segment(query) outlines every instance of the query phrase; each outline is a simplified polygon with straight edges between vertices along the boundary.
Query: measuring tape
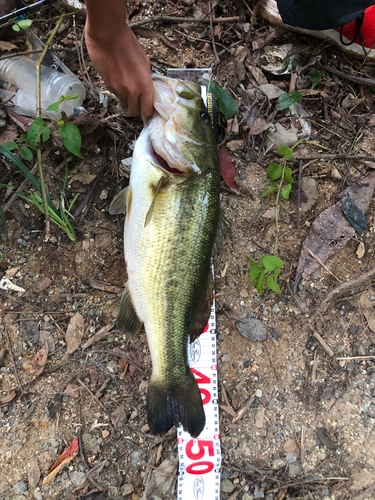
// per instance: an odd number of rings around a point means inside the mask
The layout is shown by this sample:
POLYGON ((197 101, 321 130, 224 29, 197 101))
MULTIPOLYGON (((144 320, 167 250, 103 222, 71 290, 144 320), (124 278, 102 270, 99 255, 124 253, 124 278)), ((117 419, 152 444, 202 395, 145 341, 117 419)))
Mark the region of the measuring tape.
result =
POLYGON ((177 500, 220 500, 220 478, 221 456, 219 425, 218 387, 217 368, 215 298, 213 301, 210 318, 205 330, 198 339, 188 345, 188 357, 189 365, 196 379, 201 393, 206 422, 204 429, 197 438, 192 438, 189 433, 185 432, 181 426, 177 428, 177 436, 179 463, 178 490, 177 500))

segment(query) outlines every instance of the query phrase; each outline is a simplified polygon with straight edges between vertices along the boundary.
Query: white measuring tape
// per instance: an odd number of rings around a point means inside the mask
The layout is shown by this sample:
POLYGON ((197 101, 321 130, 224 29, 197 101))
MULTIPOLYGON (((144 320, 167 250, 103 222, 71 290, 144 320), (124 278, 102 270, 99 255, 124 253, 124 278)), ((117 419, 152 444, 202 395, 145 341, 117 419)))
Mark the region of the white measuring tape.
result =
POLYGON ((215 299, 213 299, 210 318, 205 330, 198 339, 188 346, 188 361, 196 379, 201 393, 206 422, 204 429, 197 438, 192 438, 190 434, 184 431, 180 425, 177 430, 179 465, 177 500, 220 500, 220 478, 221 456, 219 425, 218 387, 216 343, 216 332, 215 299))

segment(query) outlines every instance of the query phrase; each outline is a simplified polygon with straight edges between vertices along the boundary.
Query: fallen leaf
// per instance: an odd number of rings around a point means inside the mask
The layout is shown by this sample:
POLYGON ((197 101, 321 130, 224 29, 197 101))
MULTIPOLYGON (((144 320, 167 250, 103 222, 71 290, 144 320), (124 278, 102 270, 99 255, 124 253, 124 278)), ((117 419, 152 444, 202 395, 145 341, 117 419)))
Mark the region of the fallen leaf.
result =
POLYGON ((43 277, 34 284, 33 289, 32 291, 35 293, 39 293, 47 288, 52 284, 52 280, 51 279, 47 277, 43 277))
POLYGON ((55 352, 55 343, 52 334, 48 331, 41 330, 40 332, 39 330, 39 343, 43 345, 46 341, 48 345, 48 350, 51 354, 55 352))
POLYGON ((0 404, 2 405, 7 403, 13 400, 16 396, 16 392, 17 391, 13 390, 10 392, 5 396, 1 399, 0 400, 0 404))
POLYGON ((286 453, 295 453, 297 450, 297 446, 295 440, 290 438, 286 440, 283 446, 283 452, 286 453))
POLYGON ((367 292, 365 292, 360 296, 359 301, 360 309, 366 318, 369 327, 374 333, 375 331, 375 303, 369 297, 370 294, 367 292))
POLYGON ((64 393, 75 399, 77 399, 79 396, 79 392, 80 386, 79 386, 76 384, 72 383, 68 383, 66 387, 64 393))
POLYGON ((91 337, 82 347, 83 351, 84 350, 93 344, 97 342, 107 336, 112 329, 114 325, 113 324, 109 324, 102 328, 91 337))
MULTIPOLYGON (((301 185, 300 200, 300 213, 303 214, 309 213, 315 203, 317 199, 318 195, 317 183, 315 179, 308 177, 302 177, 301 185)), ((291 204, 296 206, 297 202, 297 190, 298 188, 297 183, 294 183, 292 188, 290 200, 291 200, 291 204)))
POLYGON ((38 463, 37 457, 35 455, 30 461, 30 467, 28 471, 28 484, 29 490, 32 494, 35 489, 40 479, 40 474, 41 476, 40 469, 38 463))
POLYGON ((270 124, 263 118, 258 116, 249 131, 250 136, 251 135, 259 135, 270 127, 270 124))
POLYGON ((124 496, 129 495, 134 492, 134 488, 132 484, 130 483, 126 483, 122 485, 120 491, 121 495, 124 496))
POLYGON ((60 456, 50 469, 47 476, 43 479, 43 487, 53 481, 56 476, 60 471, 60 470, 73 460, 78 453, 78 439, 75 438, 72 443, 60 456))
POLYGON ((226 185, 231 188, 237 190, 238 188, 234 181, 235 171, 231 158, 228 152, 222 145, 219 149, 220 171, 222 177, 226 185))
POLYGON ((358 259, 362 259, 365 253, 365 246, 363 242, 360 242, 357 248, 356 253, 358 259))
POLYGON ((54 419, 56 416, 58 410, 61 405, 62 401, 62 395, 60 394, 56 394, 53 399, 49 402, 47 407, 48 409, 48 414, 50 419, 54 419))
POLYGON ((91 281, 90 279, 90 286, 96 289, 109 292, 111 293, 115 293, 117 294, 122 293, 122 289, 113 285, 110 284, 99 280, 92 279, 91 281))
POLYGON ((33 356, 28 356, 22 359, 22 367, 28 372, 35 375, 39 375, 43 372, 45 364, 46 364, 48 355, 48 345, 46 341, 43 347, 33 356))
POLYGON ((318 439, 323 445, 332 450, 336 450, 337 449, 337 445, 332 439, 328 431, 328 430, 323 427, 316 429, 316 434, 318 439))
POLYGON ((287 130, 279 123, 271 124, 267 131, 266 141, 266 145, 267 149, 271 148, 271 150, 277 149, 280 145, 292 146, 297 142, 298 138, 296 131, 293 126, 292 130, 287 130))
POLYGON ((168 458, 163 461, 157 469, 153 470, 151 476, 148 481, 145 488, 145 498, 153 498, 157 496, 161 498, 166 498, 168 494, 172 492, 174 488, 175 480, 171 475, 176 474, 177 468, 178 458, 172 455, 168 460, 168 458), (167 471, 168 475, 164 473, 167 471))
POLYGON ((267 84, 261 85, 258 87, 270 100, 275 99, 276 99, 286 91, 284 90, 283 90, 273 84, 267 84))
POLYGON ((222 28, 218 23, 214 28, 214 35, 220 40, 222 32, 222 28))
MULTIPOLYGON (((321 265, 309 254, 309 250, 319 257, 321 261, 326 262, 328 258, 338 253, 355 234, 355 230, 350 224, 342 212, 341 201, 339 201, 318 215, 313 224, 310 231, 303 244, 297 268, 294 289, 296 289, 301 276, 305 279, 313 273, 321 265)), ((369 206, 375 186, 375 172, 372 172, 365 178, 361 180, 358 184, 354 184, 342 192, 339 196, 349 195, 353 200, 362 212, 366 212, 369 206)))
POLYGON ((98 248, 107 248, 111 245, 112 239, 112 235, 110 231, 104 231, 97 233, 95 237, 95 247, 98 248))
POLYGON ((268 84, 267 78, 264 75, 262 71, 259 67, 251 65, 248 65, 246 66, 248 70, 252 75, 256 82, 258 86, 268 84))
POLYGON ((0 40, 0 51, 9 51, 15 49, 17 49, 17 46, 12 43, 6 41, 0 40))
POLYGON ((239 140, 233 140, 227 143, 226 146, 230 151, 234 152, 244 147, 245 141, 241 139, 239 140))
POLYGON ((12 278, 16 275, 20 268, 18 267, 14 267, 7 269, 5 272, 5 276, 10 279, 12 278))
POLYGON ((73 354, 79 346, 84 333, 84 319, 78 311, 71 319, 68 326, 66 333, 65 339, 67 347, 68 354, 73 354))

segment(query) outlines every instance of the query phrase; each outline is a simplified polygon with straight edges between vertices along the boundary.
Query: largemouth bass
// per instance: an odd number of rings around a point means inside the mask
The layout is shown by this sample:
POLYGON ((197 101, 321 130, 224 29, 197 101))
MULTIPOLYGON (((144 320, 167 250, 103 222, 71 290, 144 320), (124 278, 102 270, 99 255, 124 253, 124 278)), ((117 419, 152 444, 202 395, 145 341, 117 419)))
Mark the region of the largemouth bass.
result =
POLYGON ((125 213, 124 245, 128 279, 120 304, 117 322, 119 329, 129 334, 136 334, 144 323, 151 355, 153 368, 147 396, 147 418, 151 433, 160 434, 179 424, 195 438, 204 429, 205 419, 200 391, 187 362, 187 340, 193 341, 201 334, 208 321, 212 301, 213 283, 210 265, 219 219, 219 194, 220 172, 216 142, 210 124, 210 118, 200 95, 200 87, 193 83, 154 75, 154 114, 143 129, 135 145, 129 185, 114 198, 109 213, 125 213))

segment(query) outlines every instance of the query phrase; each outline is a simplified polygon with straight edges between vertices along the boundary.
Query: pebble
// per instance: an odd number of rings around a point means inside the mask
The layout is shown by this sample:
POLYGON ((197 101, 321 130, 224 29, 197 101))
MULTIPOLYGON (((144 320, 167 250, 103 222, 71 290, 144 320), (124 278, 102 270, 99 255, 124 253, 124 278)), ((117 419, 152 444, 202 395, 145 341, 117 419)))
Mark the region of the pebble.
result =
POLYGON ((328 488, 323 488, 321 492, 322 496, 327 496, 329 495, 329 491, 328 488))
POLYGON ((13 487, 13 490, 15 494, 20 496, 24 494, 27 491, 28 487, 27 483, 26 482, 21 480, 22 481, 18 481, 13 487))
POLYGON ((257 389, 255 393, 255 397, 260 398, 262 397, 262 391, 261 389, 257 389))
POLYGON ((138 451, 133 451, 131 457, 131 462, 132 466, 137 466, 140 459, 140 452, 138 451))
POLYGON ((276 340, 280 340, 282 336, 282 333, 275 328, 272 328, 272 337, 276 340))
POLYGON ((281 311, 280 306, 279 308, 278 304, 274 304, 273 308, 272 309, 272 313, 277 314, 281 311))
POLYGON ((248 493, 249 492, 244 492, 244 493, 241 498, 241 500, 252 500, 254 499, 253 495, 248 493))
POLYGON ((18 262, 18 263, 23 264, 27 262, 27 259, 23 257, 19 259, 18 262))
POLYGON ((297 461, 293 463, 290 463, 289 466, 289 476, 290 478, 294 478, 300 473, 301 469, 301 464, 297 461))
POLYGON ((256 354, 257 357, 262 355, 263 352, 262 349, 258 349, 255 354, 256 354))
POLYGON ((38 500, 42 500, 42 495, 40 491, 35 491, 34 496, 35 499, 38 500))
POLYGON ((59 446, 59 442, 57 441, 53 441, 49 444, 51 444, 51 447, 56 448, 59 446))
POLYGON ((267 329, 265 324, 259 320, 255 318, 253 318, 250 312, 245 321, 245 323, 237 322, 236 326, 241 334, 243 336, 249 340, 254 341, 264 341, 267 336, 267 329))
POLYGON ((347 367, 347 371, 350 372, 354 370, 354 364, 352 363, 348 363, 347 367))
POLYGON ((27 244, 26 240, 22 239, 18 239, 17 242, 21 245, 25 247, 27 246, 27 244))
POLYGON ((367 355, 366 354, 364 347, 361 344, 358 348, 357 353, 358 351, 358 355, 363 356, 367 355))
POLYGON ((42 451, 47 451, 49 446, 47 443, 44 443, 42 447, 42 451))
POLYGON ((373 404, 369 407, 368 412, 368 416, 371 417, 375 417, 375 404, 373 404))
POLYGON ((225 493, 232 493, 235 488, 232 482, 228 479, 223 479, 221 482, 221 491, 225 493))
POLYGON ((224 479, 228 479, 230 476, 230 471, 228 469, 224 468, 223 467, 221 474, 221 478, 224 479))
POLYGON ((83 472, 76 472, 76 471, 70 474, 70 480, 73 485, 79 487, 77 486, 81 486, 85 483, 86 479, 86 474, 83 472))
POLYGON ((222 363, 226 363, 228 361, 229 357, 229 356, 228 354, 224 354, 221 358, 222 363))

